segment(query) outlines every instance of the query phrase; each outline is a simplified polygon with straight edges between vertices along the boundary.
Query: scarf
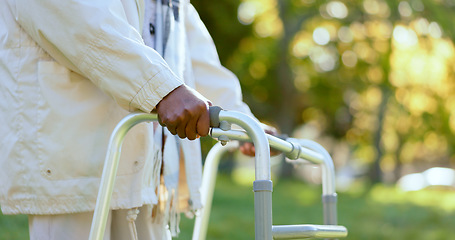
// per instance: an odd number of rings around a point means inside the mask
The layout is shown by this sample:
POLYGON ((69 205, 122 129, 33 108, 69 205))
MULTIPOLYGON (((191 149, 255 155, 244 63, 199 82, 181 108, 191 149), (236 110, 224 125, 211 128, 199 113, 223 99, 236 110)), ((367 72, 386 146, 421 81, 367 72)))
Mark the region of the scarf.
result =
MULTIPOLYGON (((177 236, 179 232, 178 226, 180 218, 178 202, 179 173, 180 175, 179 162, 181 157, 184 157, 186 178, 190 196, 188 214, 202 207, 199 189, 201 183, 202 167, 200 144, 198 140, 194 141, 190 141, 186 139, 181 139, 173 135, 164 127, 155 131, 155 152, 159 162, 163 161, 163 175, 165 191, 160 190, 161 193, 159 197, 164 206, 163 212, 158 217, 157 221, 168 223, 172 236, 177 236), (166 140, 162 144, 163 134, 166 140), (179 156, 182 151, 183 156, 179 156)), ((186 51, 184 17, 183 9, 179 0, 146 0, 145 5, 145 9, 143 33, 143 37, 145 44, 155 49, 165 60, 171 69, 180 79, 184 79, 185 72, 191 72, 185 64, 188 54, 186 51)))

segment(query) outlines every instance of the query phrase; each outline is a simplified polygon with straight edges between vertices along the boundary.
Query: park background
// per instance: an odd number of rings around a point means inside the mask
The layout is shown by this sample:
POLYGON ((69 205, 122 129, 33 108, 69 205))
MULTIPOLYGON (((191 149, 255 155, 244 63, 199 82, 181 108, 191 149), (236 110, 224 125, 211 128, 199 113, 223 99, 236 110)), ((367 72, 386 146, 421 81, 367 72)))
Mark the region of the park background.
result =
MULTIPOLYGON (((335 162, 339 195, 339 223, 349 229, 348 239, 455 239, 455 194, 453 190, 455 175, 452 169, 455 163, 455 26, 455 0, 411 0, 407 1, 377 0, 327 1, 317 0, 194 0, 192 1, 213 37, 222 63, 239 77, 245 101, 260 120, 276 127, 283 133, 293 137, 312 139, 323 145, 331 154, 335 162)), ((215 194, 208 239, 254 239, 254 215, 252 185, 252 159, 237 157, 235 153, 222 162, 215 194)), ((285 164, 281 157, 274 160, 273 178, 274 186, 273 203, 274 224, 322 223, 322 212, 319 168, 306 164, 297 165, 285 164)), ((26 216, 0 216, 0 239, 28 239, 26 216)), ((190 239, 193 221, 183 219, 180 239, 190 239)), ((215 143, 209 139, 203 139, 204 153, 215 143)))

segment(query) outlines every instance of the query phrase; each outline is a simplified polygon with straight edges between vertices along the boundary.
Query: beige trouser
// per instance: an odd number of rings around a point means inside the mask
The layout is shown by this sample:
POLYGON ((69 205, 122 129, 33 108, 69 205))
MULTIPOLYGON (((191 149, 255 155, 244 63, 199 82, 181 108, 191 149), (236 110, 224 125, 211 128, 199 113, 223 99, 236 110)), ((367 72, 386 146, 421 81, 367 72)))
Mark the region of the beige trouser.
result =
MULTIPOLYGON (((30 240, 79 240, 88 239, 93 215, 93 213, 83 213, 52 215, 29 215, 29 224, 30 240)), ((156 223, 152 221, 151 211, 149 205, 139 208, 140 211, 135 222, 137 231, 138 240, 156 240, 171 239, 170 233, 166 226, 160 223, 156 223)), ((128 210, 114 210, 110 212, 104 236, 104 240, 127 240, 131 239, 131 232, 127 218, 128 210)))

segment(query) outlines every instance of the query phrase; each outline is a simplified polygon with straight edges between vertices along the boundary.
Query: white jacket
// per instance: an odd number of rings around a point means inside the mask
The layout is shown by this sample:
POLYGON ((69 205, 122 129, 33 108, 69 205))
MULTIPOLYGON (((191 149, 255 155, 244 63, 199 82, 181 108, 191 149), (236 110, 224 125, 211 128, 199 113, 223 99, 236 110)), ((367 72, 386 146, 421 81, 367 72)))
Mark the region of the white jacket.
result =
MULTIPOLYGON (((161 99, 185 81, 194 82, 195 88, 214 103, 225 108, 250 113, 248 108, 241 100, 240 86, 236 77, 220 65, 213 42, 194 9, 189 3, 182 2, 185 12, 185 42, 189 50, 183 58, 188 60, 187 66, 192 66, 185 73, 184 79, 178 78, 156 51, 144 45, 141 35, 144 11, 144 3, 140 0, 67 1, 51 0, 5 0, 0 6, 0 203, 3 214, 51 214, 93 211, 109 136, 118 121, 131 111, 140 110, 149 113, 161 99)), ((112 200, 111 208, 129 208, 156 203, 155 187, 150 182, 149 166, 153 165, 157 158, 153 156, 153 127, 149 124, 140 124, 126 136, 112 200)))

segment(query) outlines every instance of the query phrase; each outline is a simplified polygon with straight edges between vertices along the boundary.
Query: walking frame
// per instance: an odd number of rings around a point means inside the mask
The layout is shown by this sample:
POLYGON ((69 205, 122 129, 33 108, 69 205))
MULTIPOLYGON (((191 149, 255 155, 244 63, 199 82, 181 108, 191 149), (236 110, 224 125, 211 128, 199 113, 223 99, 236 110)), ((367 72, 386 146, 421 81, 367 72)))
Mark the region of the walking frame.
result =
MULTIPOLYGON (((232 143, 227 144, 229 140, 252 141, 255 147, 255 179, 253 183, 255 222, 255 240, 290 239, 315 238, 342 238, 347 236, 347 229, 343 226, 337 225, 337 211, 336 206, 337 196, 335 190, 335 172, 331 157, 323 147, 313 141, 289 138, 285 140, 266 134, 257 121, 245 114, 233 111, 225 111, 218 107, 210 107, 210 124, 212 128, 209 135, 220 141, 210 151, 206 159, 203 174, 201 190, 202 200, 204 207, 197 215, 193 233, 193 240, 203 240, 206 236, 218 165, 221 155, 229 149, 238 148, 238 144, 232 143), (272 195, 273 185, 271 179, 270 154, 270 147, 285 153, 288 158, 294 160, 303 159, 315 164, 321 165, 323 193, 322 198, 323 205, 324 225, 305 224, 301 225, 272 225, 272 195), (246 131, 231 130, 231 124, 238 125, 246 131)), ((107 152, 90 233, 89 240, 102 240, 108 217, 111 197, 118 166, 123 140, 127 132, 138 123, 157 121, 157 115, 144 113, 131 113, 119 122, 111 136, 107 152)))

